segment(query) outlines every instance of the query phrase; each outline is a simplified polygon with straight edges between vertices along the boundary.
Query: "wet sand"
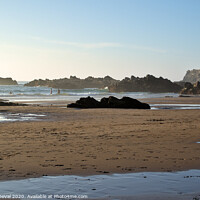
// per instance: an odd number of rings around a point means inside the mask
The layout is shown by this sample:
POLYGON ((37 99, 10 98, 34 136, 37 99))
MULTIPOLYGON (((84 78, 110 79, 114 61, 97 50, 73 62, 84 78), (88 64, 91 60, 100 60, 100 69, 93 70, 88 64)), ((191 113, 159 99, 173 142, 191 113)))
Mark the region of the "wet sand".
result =
MULTIPOLYGON (((19 113, 45 114, 39 121, 19 122, 8 122, 0 123, 0 180, 21 179, 32 177, 38 177, 46 175, 65 175, 69 174, 78 175, 89 175, 98 174, 158 171, 165 172, 193 169, 200 169, 200 156, 199 158, 200 145, 195 142, 200 141, 200 110, 154 110, 110 109, 89 109, 85 110, 77 109, 71 109, 55 106, 27 106, 23 107, 0 107, 4 112, 19 113)), ((192 99, 188 98, 190 103, 192 99)), ((179 97, 176 101, 180 101, 179 97)))
POLYGON ((140 101, 146 102, 150 104, 200 104, 200 96, 190 96, 186 97, 173 97, 157 98, 148 98, 140 99, 140 101))
POLYGON ((129 200, 147 199, 156 200, 172 199, 175 200, 186 200, 199 199, 200 197, 199 188, 200 170, 190 170, 188 171, 184 171, 172 173, 173 172, 151 172, 129 173, 106 175, 78 176, 73 175, 61 176, 46 176, 39 178, 33 178, 20 180, 6 181, 0 181, 1 194, 7 194, 7 198, 16 197, 16 194, 21 194, 21 199, 30 199, 37 196, 41 199, 47 199, 48 196, 52 194, 51 199, 81 199, 76 196, 87 198, 85 199, 104 200, 129 200), (71 194, 72 198, 66 197, 71 194), (13 194, 9 194, 11 190, 13 194))

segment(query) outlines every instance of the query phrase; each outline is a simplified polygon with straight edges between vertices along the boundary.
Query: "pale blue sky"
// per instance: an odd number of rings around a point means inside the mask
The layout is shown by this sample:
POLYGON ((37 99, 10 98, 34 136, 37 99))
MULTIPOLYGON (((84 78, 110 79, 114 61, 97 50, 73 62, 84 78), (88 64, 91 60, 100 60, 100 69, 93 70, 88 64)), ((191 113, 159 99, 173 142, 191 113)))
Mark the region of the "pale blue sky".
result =
POLYGON ((161 76, 174 80, 181 80, 188 69, 200 68, 200 0, 0 0, 0 77, 12 77, 18 80, 31 80, 35 78, 54 78, 69 77, 71 74, 83 78, 90 76, 100 77, 108 75, 118 79, 133 75, 138 76, 146 76, 146 74, 152 74, 156 76, 161 76))

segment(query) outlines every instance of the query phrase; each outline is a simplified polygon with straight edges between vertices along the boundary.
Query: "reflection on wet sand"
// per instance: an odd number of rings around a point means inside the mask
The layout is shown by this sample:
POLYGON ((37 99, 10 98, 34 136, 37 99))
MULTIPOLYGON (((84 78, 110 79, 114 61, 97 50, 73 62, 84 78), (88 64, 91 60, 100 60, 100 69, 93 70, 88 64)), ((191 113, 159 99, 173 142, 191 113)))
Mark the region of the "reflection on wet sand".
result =
POLYGON ((39 120, 39 117, 44 117, 45 115, 40 114, 24 113, 12 113, 2 112, 4 113, 0 113, 0 122, 7 122, 22 121, 27 121, 31 120, 29 121, 39 120))
MULTIPOLYGON (((70 195, 74 197, 81 195, 87 197, 90 199, 100 198, 113 199, 142 199, 146 197, 148 199, 179 199, 183 200, 190 199, 198 199, 200 194, 199 190, 200 174, 200 170, 188 170, 190 171, 172 172, 152 172, 134 173, 124 174, 102 175, 86 176, 86 177, 70 175, 71 176, 45 176, 40 178, 36 178, 14 181, 6 181, 0 182, 1 195, 11 194, 12 195, 19 194, 24 196, 25 199, 29 195, 45 196, 50 195, 54 198, 60 196, 66 197, 70 195)), ((40 200, 44 198, 36 198, 40 200)), ((72 198, 76 200, 80 198, 72 198)))

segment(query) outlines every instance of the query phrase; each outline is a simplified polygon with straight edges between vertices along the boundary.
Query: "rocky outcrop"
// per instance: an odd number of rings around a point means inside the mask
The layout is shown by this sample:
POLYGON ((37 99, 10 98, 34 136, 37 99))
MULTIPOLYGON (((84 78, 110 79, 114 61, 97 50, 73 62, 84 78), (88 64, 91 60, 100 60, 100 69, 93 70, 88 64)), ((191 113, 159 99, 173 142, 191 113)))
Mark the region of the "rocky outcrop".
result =
POLYGON ((192 69, 194 70, 189 70, 187 71, 185 77, 184 75, 183 82, 197 83, 195 82, 200 81, 200 69, 192 69))
POLYGON ((1 100, 0 101, 0 106, 25 106, 25 104, 20 104, 16 103, 8 102, 1 100))
POLYGON ((199 81, 194 84, 189 83, 191 82, 187 82, 186 81, 185 86, 181 91, 180 93, 182 94, 193 95, 199 95, 200 93, 200 82, 199 81))
POLYGON ((65 89, 76 89, 93 88, 103 88, 108 87, 108 86, 117 82, 118 81, 114 79, 108 76, 107 76, 103 78, 95 78, 90 76, 85 79, 81 79, 76 77, 77 76, 70 76, 69 80, 68 78, 49 80, 50 79, 43 80, 41 79, 32 81, 24 85, 27 86, 45 86, 54 88, 65 89))
POLYGON ((91 108, 124 108, 129 109, 127 108, 134 109, 150 109, 150 107, 148 104, 144 103, 141 102, 135 99, 128 97, 124 97, 121 99, 116 98, 116 97, 111 96, 107 98, 102 98, 100 102, 91 97, 84 98, 80 98, 76 103, 68 104, 67 107, 72 108, 84 108, 82 109, 91 108))
POLYGON ((184 88, 184 86, 186 82, 180 81, 176 81, 173 83, 175 83, 181 87, 182 88, 184 88))
POLYGON ((99 108, 101 107, 100 102, 91 97, 87 97, 85 98, 80 98, 80 99, 75 102, 77 103, 72 103, 67 105, 67 107, 72 108, 99 108))
POLYGON ((82 79, 75 77, 77 76, 71 76, 68 80, 68 78, 50 80, 48 79, 44 80, 40 79, 32 81, 24 85, 27 86, 45 86, 54 88, 65 89, 74 89, 95 88, 103 88, 108 87, 109 91, 112 92, 148 92, 157 93, 172 92, 176 93, 180 92, 183 87, 182 86, 172 82, 170 80, 162 78, 163 77, 157 78, 151 75, 147 75, 146 77, 142 78, 131 76, 131 78, 126 78, 120 81, 114 79, 108 76, 101 78, 87 77, 86 79, 82 79))
POLYGON ((0 78, 0 85, 18 85, 17 81, 13 80, 11 79, 13 78, 0 78))
POLYGON ((142 78, 131 76, 131 78, 126 78, 119 82, 115 83, 108 87, 110 92, 146 92, 159 93, 172 92, 176 93, 181 91, 180 90, 183 88, 181 86, 175 83, 174 83, 167 79, 161 78, 163 77, 157 78, 151 75, 147 75, 146 77, 142 78))

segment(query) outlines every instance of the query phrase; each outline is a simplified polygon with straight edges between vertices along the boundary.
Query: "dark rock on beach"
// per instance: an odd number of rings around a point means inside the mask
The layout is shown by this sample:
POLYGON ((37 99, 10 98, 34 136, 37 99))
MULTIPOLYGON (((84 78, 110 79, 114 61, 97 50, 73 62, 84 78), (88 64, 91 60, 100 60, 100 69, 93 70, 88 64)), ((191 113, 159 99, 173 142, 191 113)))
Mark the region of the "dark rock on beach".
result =
POLYGON ((144 103, 141 102, 135 99, 128 97, 124 97, 120 99, 116 98, 117 97, 110 96, 110 97, 101 99, 100 102, 91 97, 81 98, 80 99, 75 102, 77 103, 68 104, 67 107, 72 108, 114 108, 139 109, 150 109, 150 107, 148 104, 144 103))
POLYGON ((116 97, 111 96, 107 98, 102 98, 100 102, 102 107, 107 108, 125 108, 142 109, 150 109, 150 106, 148 104, 144 103, 141 102, 135 99, 128 97, 124 97, 121 99, 116 98, 116 97))
POLYGON ((101 106, 100 102, 91 97, 86 97, 88 98, 80 98, 80 99, 75 102, 77 103, 68 104, 67 107, 72 108, 100 108, 101 106))

